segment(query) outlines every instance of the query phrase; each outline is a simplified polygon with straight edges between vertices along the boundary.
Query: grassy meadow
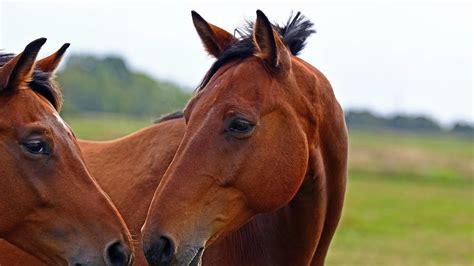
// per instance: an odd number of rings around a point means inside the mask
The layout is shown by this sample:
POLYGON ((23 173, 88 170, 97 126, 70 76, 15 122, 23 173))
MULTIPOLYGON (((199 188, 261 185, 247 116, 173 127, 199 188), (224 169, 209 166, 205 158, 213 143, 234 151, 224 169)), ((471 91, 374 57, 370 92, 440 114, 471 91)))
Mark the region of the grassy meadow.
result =
MULTIPOLYGON (((421 135, 381 131, 377 132, 350 131, 350 167, 348 189, 343 217, 328 256, 327 265, 474 265, 474 139, 455 137, 447 134, 421 135)), ((109 139, 119 137, 151 124, 152 118, 141 119, 128 117, 97 114, 83 117, 66 117, 67 122, 71 125, 79 138, 94 139, 109 139)))

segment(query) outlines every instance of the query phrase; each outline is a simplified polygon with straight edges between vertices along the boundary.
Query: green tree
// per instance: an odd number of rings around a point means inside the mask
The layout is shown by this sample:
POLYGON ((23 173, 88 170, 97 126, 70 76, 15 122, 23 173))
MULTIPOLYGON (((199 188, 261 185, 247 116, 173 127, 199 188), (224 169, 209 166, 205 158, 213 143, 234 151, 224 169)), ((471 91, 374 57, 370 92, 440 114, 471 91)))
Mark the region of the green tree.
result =
POLYGON ((63 90, 65 103, 63 113, 72 114, 83 112, 100 112, 121 113, 130 115, 149 116, 154 116, 182 109, 187 101, 191 97, 191 93, 170 82, 155 80, 145 74, 131 71, 123 59, 117 56, 108 56, 103 58, 87 55, 72 55, 67 61, 64 69, 58 75, 58 80, 63 90))

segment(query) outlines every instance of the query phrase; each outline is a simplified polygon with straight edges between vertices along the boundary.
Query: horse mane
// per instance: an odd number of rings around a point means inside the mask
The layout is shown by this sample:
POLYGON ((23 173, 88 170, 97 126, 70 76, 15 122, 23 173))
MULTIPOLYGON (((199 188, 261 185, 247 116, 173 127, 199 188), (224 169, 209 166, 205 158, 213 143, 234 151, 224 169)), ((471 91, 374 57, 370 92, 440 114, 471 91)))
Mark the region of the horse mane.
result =
POLYGON ((184 115, 183 111, 180 110, 175 112, 162 115, 162 116, 157 119, 153 121, 153 124, 157 124, 170 120, 178 119, 179 118, 183 118, 184 116, 184 115))
MULTIPOLYGON (((256 51, 253 39, 253 22, 247 21, 245 25, 242 27, 235 29, 234 36, 237 32, 240 37, 238 41, 227 48, 217 59, 212 65, 195 91, 199 91, 203 89, 215 73, 224 65, 231 61, 240 60, 253 56, 256 51)), ((292 55, 297 56, 304 48, 306 44, 306 39, 312 34, 316 32, 313 28, 314 24, 312 22, 299 12, 295 15, 291 15, 286 23, 282 25, 276 23, 273 25, 275 30, 280 34, 280 36, 292 55)))
MULTIPOLYGON (((62 103, 62 95, 60 90, 51 77, 51 74, 44 72, 40 70, 34 69, 32 75, 32 79, 28 83, 29 87, 35 92, 46 98, 53 106, 56 110, 60 110, 62 103)), ((9 53, 0 53, 0 68, 4 65, 16 55, 9 53)))

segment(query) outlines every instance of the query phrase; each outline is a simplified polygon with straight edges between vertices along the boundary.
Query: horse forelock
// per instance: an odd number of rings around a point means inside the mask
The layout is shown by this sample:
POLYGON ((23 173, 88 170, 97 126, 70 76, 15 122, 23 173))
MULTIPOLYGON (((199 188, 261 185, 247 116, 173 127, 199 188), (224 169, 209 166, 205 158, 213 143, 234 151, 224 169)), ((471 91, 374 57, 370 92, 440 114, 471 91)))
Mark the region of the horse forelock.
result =
MULTIPOLYGON (((234 34, 238 34, 240 36, 237 42, 231 45, 224 51, 222 53, 212 65, 195 91, 201 91, 207 84, 216 72, 224 65, 232 61, 245 59, 254 55, 257 50, 253 41, 253 29, 254 23, 248 20, 243 27, 235 29, 234 34)), ((291 15, 286 23, 281 25, 277 23, 273 24, 274 28, 279 34, 284 43, 293 56, 297 56, 305 47, 307 38, 312 34, 316 32, 313 28, 314 24, 312 22, 299 12, 295 15, 291 15)))

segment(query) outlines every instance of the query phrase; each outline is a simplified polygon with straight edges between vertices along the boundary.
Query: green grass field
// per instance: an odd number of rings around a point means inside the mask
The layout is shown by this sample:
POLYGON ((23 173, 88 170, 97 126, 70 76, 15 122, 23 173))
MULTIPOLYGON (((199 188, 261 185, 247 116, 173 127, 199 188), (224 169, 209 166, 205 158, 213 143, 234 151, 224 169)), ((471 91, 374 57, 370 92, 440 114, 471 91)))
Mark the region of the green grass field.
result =
POLYGON ((125 135, 152 124, 154 118, 143 118, 129 117, 121 115, 95 113, 91 113, 83 116, 64 116, 64 118, 68 124, 72 127, 77 137, 80 138, 92 140, 105 140, 117 138, 125 135))
MULTIPOLYGON (((342 221, 335 237, 327 259, 327 265, 474 265, 474 143, 472 139, 455 137, 447 135, 418 135, 389 132, 376 132, 350 131, 350 165, 348 191, 342 221)), ((109 139, 121 136, 150 124, 153 118, 141 119, 107 115, 98 115, 85 117, 65 117, 80 138, 93 139, 109 139)))

